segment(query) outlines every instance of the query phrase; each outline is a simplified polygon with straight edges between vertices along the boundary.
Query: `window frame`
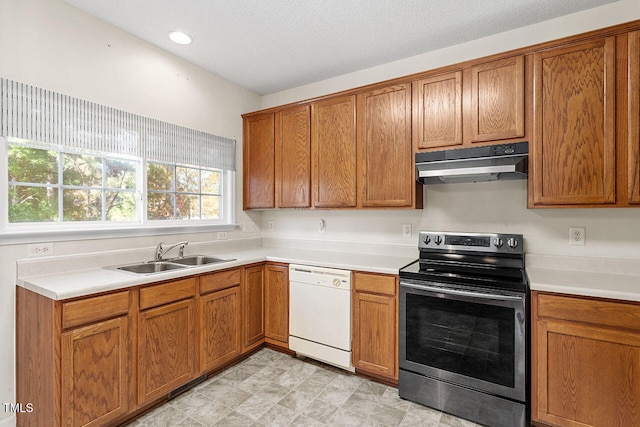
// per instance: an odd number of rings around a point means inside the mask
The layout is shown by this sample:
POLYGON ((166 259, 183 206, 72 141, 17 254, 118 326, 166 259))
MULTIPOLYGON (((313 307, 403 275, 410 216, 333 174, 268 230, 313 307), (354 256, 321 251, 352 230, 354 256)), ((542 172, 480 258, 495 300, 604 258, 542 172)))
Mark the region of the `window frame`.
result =
MULTIPOLYGON (((87 150, 70 149, 59 145, 42 143, 20 139, 0 136, 0 209, 0 245, 20 243, 73 240, 171 234, 195 233, 205 231, 232 231, 236 226, 235 222, 236 188, 235 171, 211 168, 204 166, 185 165, 162 162, 156 162, 144 158, 120 155, 115 153, 98 153, 87 150), (64 221, 62 217, 58 221, 21 223, 9 223, 8 208, 9 183, 8 178, 8 148, 12 140, 21 145, 30 146, 29 142, 38 149, 49 146, 58 153, 59 163, 62 157, 62 153, 94 155, 101 157, 137 161, 140 169, 136 172, 136 188, 134 192, 138 201, 136 205, 137 217, 135 221, 64 221), (220 170, 221 185, 220 190, 220 219, 147 219, 147 161, 157 163, 171 164, 174 168, 183 166, 198 169, 200 174, 202 170, 220 170)), ((62 190, 77 187, 62 185, 63 179, 61 174, 55 187, 59 190, 60 206, 63 198, 62 190)), ((103 173, 103 185, 92 189, 107 191, 103 173)), ((63 165, 59 164, 59 175, 63 165)), ((104 211, 104 204, 100 210, 104 211)))

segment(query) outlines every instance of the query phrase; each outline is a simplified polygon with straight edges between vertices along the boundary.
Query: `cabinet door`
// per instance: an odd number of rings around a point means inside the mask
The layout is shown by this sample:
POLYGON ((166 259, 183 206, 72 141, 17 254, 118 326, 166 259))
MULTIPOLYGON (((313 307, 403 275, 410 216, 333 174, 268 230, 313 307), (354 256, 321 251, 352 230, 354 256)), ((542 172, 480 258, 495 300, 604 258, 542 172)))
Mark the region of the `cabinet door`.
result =
POLYGON ((640 336, 624 331, 618 331, 566 322, 552 321, 538 321, 536 331, 537 341, 532 345, 537 354, 534 358, 537 362, 537 412, 535 407, 532 416, 534 420, 557 426, 625 426, 640 425, 640 414, 637 410, 637 406, 640 401, 640 381, 636 375, 640 370, 640 336))
POLYGON ((637 204, 640 203, 640 31, 630 32, 628 38, 629 82, 629 102, 628 139, 628 175, 629 203, 637 204))
POLYGON ((413 136, 418 150, 423 149, 461 145, 463 142, 462 121, 462 71, 457 71, 420 80, 413 83, 413 136))
POLYGON ((265 307, 265 337, 288 344, 289 329, 288 331, 289 313, 289 289, 288 266, 274 265, 266 265, 265 307))
POLYGON ((397 380, 396 365, 397 356, 396 335, 396 296, 391 296, 371 294, 362 292, 355 292, 353 304, 353 366, 358 369, 397 380))
POLYGON ((276 145, 275 157, 276 171, 276 207, 290 208, 295 207, 311 207, 311 164, 310 123, 310 106, 303 106, 278 112, 275 117, 276 145))
POLYGON ((413 191, 416 185, 413 177, 414 163, 411 139, 411 84, 401 84, 362 93, 357 96, 357 102, 358 192, 359 206, 368 207, 411 207, 413 191))
POLYGON ((533 189, 532 205, 575 205, 615 203, 615 37, 607 38, 544 51, 534 55, 534 137, 530 148, 531 154, 533 189))
POLYGON ((245 349, 261 341, 264 337, 265 332, 264 323, 264 265, 245 268, 245 272, 243 284, 243 299, 244 337, 243 345, 245 349))
POLYGON ((215 292, 201 297, 200 302, 200 356, 201 372, 205 372, 216 368, 231 360, 241 353, 241 297, 239 285, 234 287, 215 292))
POLYGON ((243 209, 262 208, 275 208, 275 163, 274 124, 274 114, 268 113, 244 118, 243 137, 243 209))
POLYGON ((195 331, 194 324, 195 320, 194 299, 189 299, 140 312, 139 316, 138 337, 138 389, 139 403, 143 404, 162 396, 187 382, 194 377, 195 343, 195 331))
POLYGON ((356 157, 355 96, 346 96, 318 102, 312 104, 312 174, 314 206, 326 208, 331 207, 356 207, 356 157))
POLYGON ((62 333, 61 389, 62 405, 62 424, 70 426, 103 425, 125 414, 134 406, 130 394, 131 388, 130 379, 132 375, 130 369, 131 355, 128 328, 129 324, 128 317, 124 316, 62 333))
POLYGON ((518 56, 477 65, 471 68, 471 110, 469 118, 465 118, 468 122, 472 142, 490 141, 520 137, 524 137, 524 56, 518 56))

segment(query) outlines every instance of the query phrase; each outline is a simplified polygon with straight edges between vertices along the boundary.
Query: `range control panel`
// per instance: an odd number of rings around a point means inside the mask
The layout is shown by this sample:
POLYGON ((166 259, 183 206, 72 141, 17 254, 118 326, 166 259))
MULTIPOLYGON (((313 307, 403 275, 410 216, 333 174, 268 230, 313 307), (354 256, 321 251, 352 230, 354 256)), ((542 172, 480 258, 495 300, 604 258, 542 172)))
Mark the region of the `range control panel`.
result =
POLYGON ((523 254, 523 236, 515 234, 483 233, 462 233, 430 231, 421 231, 419 234, 419 249, 427 249, 457 251, 487 252, 490 253, 506 253, 523 254))

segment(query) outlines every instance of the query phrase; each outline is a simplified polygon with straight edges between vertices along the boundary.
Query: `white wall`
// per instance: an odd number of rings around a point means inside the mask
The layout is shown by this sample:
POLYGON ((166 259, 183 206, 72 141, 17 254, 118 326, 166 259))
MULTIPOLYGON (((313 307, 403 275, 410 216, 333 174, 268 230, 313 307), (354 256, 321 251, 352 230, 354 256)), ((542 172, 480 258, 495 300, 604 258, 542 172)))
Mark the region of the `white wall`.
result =
MULTIPOLYGON (((238 140, 238 167, 241 167, 242 124, 240 114, 260 108, 260 97, 252 92, 232 84, 147 43, 71 7, 59 0, 0 0, 0 76, 130 112, 238 140)), ((0 240, 0 291, 4 296, 0 303, 0 380, 0 425, 14 425, 15 421, 13 414, 5 413, 3 403, 15 403, 14 337, 15 299, 15 260, 27 257, 26 245, 2 245, 0 240)), ((125 239, 86 240, 54 243, 54 254, 59 255, 124 248, 152 247, 162 239, 169 242, 185 239, 193 241, 216 240, 210 232, 183 236, 142 237, 125 239)), ((243 214, 241 207, 241 170, 238 169, 236 222, 253 221, 259 223, 260 213, 243 214)), ((257 226, 256 232, 247 234, 237 230, 229 233, 230 239, 260 234, 257 226)))
MULTIPOLYGON (((522 181, 468 184, 441 185, 425 187, 425 206, 423 210, 409 211, 264 211, 263 216, 263 235, 273 237, 290 237, 416 245, 418 230, 478 231, 523 233, 526 240, 526 249, 529 253, 611 257, 640 258, 640 211, 636 209, 526 209, 526 183, 522 181), (586 243, 584 247, 568 246, 569 226, 586 226, 586 243), (401 236, 402 224, 411 224, 414 234, 409 240, 401 236), (327 224, 326 234, 317 233, 317 221, 324 218, 327 224), (266 231, 269 220, 275 222, 275 232, 266 231)), ((420 72, 459 62, 634 20, 640 19, 640 0, 622 0, 608 5, 440 50, 262 97, 263 108, 289 103, 393 78, 420 72)))

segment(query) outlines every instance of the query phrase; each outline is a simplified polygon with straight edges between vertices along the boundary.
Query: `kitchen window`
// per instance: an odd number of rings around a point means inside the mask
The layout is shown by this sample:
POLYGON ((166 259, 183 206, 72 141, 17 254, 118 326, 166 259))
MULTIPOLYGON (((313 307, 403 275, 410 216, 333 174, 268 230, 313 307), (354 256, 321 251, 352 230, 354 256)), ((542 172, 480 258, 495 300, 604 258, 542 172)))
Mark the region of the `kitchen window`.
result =
POLYGON ((169 232, 192 232, 206 229, 231 230, 234 226, 235 162, 235 141, 69 97, 0 78, 0 215, 0 240, 11 240, 12 235, 31 236, 80 234, 112 236, 138 234, 155 234, 160 229, 169 232))

